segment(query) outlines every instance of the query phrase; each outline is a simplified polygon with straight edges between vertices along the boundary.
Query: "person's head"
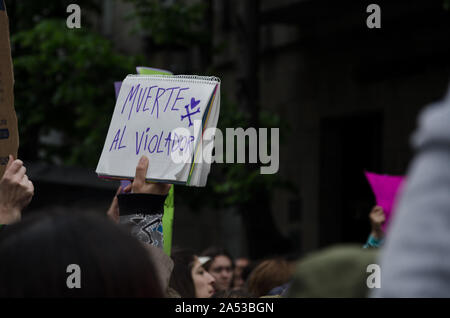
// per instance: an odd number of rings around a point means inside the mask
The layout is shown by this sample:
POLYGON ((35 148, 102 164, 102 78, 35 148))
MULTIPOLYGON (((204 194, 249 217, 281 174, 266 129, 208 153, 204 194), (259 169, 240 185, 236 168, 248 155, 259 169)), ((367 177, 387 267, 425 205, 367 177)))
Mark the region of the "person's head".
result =
POLYGON ((179 293, 182 298, 209 298, 215 293, 214 285, 215 279, 203 267, 199 259, 192 251, 185 249, 174 249, 171 256, 174 262, 174 266, 170 280, 169 286, 179 293))
POLYGON ((155 274, 155 267, 146 250, 137 240, 104 217, 85 213, 67 213, 55 212, 26 217, 23 221, 7 227, 0 235, 0 297, 164 297, 158 278, 155 274))
POLYGON ((244 257, 240 257, 235 260, 235 270, 239 270, 242 271, 242 269, 249 265, 250 262, 248 258, 244 257))
POLYGON ((242 257, 241 258, 237 258, 234 263, 233 284, 233 288, 237 289, 243 287, 245 283, 245 279, 244 281, 242 274, 245 267, 246 268, 250 263, 248 258, 242 257))
POLYGON ((230 289, 232 281, 233 271, 233 264, 232 259, 228 252, 224 248, 210 247, 200 255, 210 257, 209 261, 205 263, 204 267, 215 279, 215 286, 216 290, 226 290, 230 289))
POLYGON ((263 261, 258 265, 255 268, 251 273, 248 279, 248 290, 257 297, 265 296, 271 290, 276 287, 280 286, 288 282, 292 278, 294 269, 294 263, 289 262, 284 259, 280 258, 276 258, 263 261))
POLYGON ((299 260, 296 266, 291 285, 287 292, 286 297, 293 298, 361 298, 368 297, 370 289, 368 288, 367 281, 368 274, 367 271, 368 265, 375 264, 379 254, 379 249, 363 249, 360 245, 352 244, 344 244, 330 247, 314 252, 299 260))

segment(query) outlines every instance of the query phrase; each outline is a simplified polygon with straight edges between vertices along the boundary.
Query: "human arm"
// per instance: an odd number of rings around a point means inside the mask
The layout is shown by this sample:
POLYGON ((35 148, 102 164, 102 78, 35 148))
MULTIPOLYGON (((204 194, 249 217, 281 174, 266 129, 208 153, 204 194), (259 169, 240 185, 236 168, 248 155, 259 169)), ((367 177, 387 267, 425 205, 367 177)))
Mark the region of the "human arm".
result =
POLYGON ((386 220, 384 212, 382 206, 374 206, 371 211, 369 215, 371 226, 371 232, 365 245, 364 244, 364 248, 376 248, 380 247, 383 243, 385 234, 382 228, 382 226, 386 220))
POLYGON ((132 234, 142 241, 159 247, 163 247, 162 221, 162 217, 164 210, 164 203, 171 186, 170 184, 154 183, 147 183, 146 178, 149 162, 147 156, 142 156, 136 168, 135 178, 131 184, 124 188, 124 193, 119 194, 119 190, 108 212, 108 216, 115 220, 120 220, 120 224, 129 227, 132 234))

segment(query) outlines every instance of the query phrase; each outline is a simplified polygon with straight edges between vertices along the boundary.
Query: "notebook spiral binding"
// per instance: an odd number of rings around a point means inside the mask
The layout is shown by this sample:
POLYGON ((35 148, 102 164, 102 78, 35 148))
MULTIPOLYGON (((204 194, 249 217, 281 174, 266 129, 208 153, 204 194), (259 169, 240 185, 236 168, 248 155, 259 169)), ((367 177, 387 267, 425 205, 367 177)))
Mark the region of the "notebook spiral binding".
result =
POLYGON ((180 78, 190 80, 190 79, 211 82, 216 82, 220 83, 221 81, 219 77, 213 76, 209 76, 189 75, 164 75, 160 74, 150 75, 143 75, 131 74, 126 77, 138 78, 142 79, 143 78, 159 78, 168 80, 173 79, 178 79, 180 78))

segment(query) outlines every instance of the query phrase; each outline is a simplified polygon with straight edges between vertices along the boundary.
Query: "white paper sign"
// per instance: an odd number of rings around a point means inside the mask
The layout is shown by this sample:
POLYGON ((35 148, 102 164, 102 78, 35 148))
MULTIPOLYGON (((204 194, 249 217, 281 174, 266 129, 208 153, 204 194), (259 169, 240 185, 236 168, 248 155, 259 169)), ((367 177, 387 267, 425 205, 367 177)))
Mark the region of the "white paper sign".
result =
POLYGON ((218 99, 220 81, 216 78, 154 75, 147 76, 137 75, 129 75, 123 82, 116 104, 111 122, 102 153, 96 171, 100 176, 126 179, 134 177, 136 165, 142 155, 146 155, 149 159, 149 167, 146 179, 158 181, 186 183, 192 170, 192 162, 201 140, 203 128, 215 120, 214 127, 217 123, 218 99), (174 158, 190 158, 189 162, 174 159, 174 158))

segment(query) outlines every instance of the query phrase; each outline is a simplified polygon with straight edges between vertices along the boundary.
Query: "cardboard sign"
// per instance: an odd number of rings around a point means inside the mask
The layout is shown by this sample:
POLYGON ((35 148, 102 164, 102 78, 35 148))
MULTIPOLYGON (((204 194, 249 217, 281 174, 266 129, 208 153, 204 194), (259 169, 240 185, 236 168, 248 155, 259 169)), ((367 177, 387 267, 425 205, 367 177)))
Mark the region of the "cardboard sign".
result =
POLYGON ((10 43, 9 38, 9 23, 5 7, 3 0, 0 0, 0 177, 2 177, 8 161, 9 154, 12 154, 16 159, 18 148, 19 140, 17 123, 17 119, 14 107, 14 101, 13 88, 14 82, 10 43))
POLYGON ((152 181, 198 186, 205 186, 210 167, 210 163, 202 161, 203 154, 212 152, 213 139, 203 140, 203 133, 206 128, 215 128, 218 120, 220 105, 220 80, 214 77, 189 76, 141 75, 129 75, 122 84, 102 153, 96 171, 102 178, 133 179, 137 163, 142 155, 146 155, 150 162, 147 180, 152 181))

